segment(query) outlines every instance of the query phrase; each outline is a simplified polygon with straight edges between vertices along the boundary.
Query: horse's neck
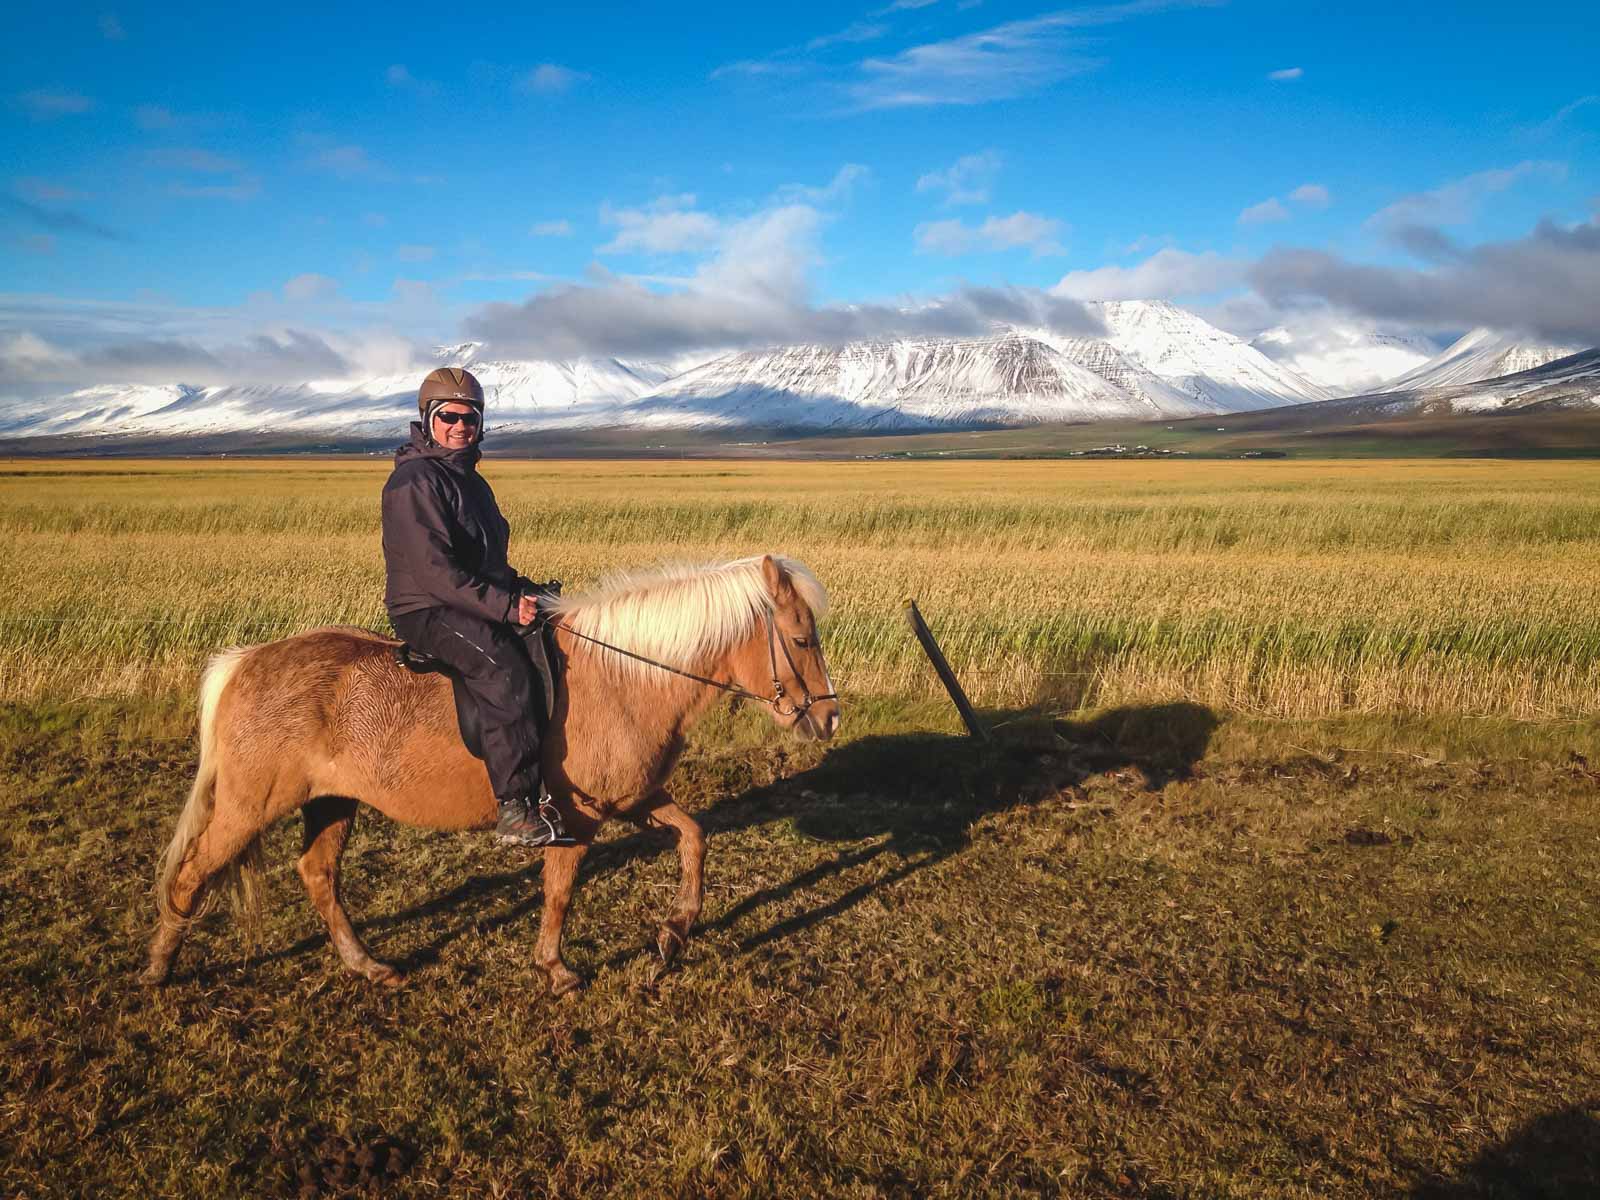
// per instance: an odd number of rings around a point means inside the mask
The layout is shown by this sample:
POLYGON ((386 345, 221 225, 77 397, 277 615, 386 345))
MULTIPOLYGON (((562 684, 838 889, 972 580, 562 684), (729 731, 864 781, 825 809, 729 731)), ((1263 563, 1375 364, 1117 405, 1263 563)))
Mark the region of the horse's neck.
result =
MULTIPOLYGON (((642 673, 617 671, 608 660, 615 652, 590 644, 577 645, 568 632, 558 632, 566 662, 569 717, 577 715, 574 705, 597 712, 609 710, 637 731, 659 729, 664 737, 683 735, 724 693, 671 671, 647 666, 642 673)), ((728 681, 734 653, 684 669, 704 678, 728 681)))

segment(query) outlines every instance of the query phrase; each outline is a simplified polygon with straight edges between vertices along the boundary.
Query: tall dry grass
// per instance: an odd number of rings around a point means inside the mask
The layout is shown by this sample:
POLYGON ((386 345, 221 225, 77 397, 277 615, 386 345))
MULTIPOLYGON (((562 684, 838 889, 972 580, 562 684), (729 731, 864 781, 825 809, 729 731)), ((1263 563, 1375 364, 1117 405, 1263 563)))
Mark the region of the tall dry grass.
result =
MULTIPOLYGON (((980 702, 1120 703, 1175 698, 1296 718, 1347 712, 1450 712, 1524 718, 1582 717, 1600 709, 1600 623, 1593 600, 1600 577, 1600 470, 1586 463, 1427 462, 538 463, 490 461, 485 467, 514 529, 513 559, 525 572, 587 587, 609 569, 667 559, 709 560, 778 549, 809 561, 836 597, 825 637, 837 682, 848 692, 921 692, 935 686, 901 625, 901 599, 918 596, 956 668, 980 702)), ((0 463, 0 533, 11 548, 0 571, 0 699, 155 693, 192 688, 201 661, 216 649, 334 621, 384 628, 377 499, 388 463, 370 460, 0 463)))

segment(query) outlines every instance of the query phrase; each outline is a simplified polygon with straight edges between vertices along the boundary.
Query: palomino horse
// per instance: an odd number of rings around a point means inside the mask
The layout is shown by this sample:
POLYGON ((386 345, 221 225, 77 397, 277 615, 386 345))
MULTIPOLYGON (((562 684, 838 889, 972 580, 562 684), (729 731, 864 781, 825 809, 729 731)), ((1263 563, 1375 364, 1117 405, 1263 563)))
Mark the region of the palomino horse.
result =
MULTIPOLYGON (((202 910, 208 883, 226 882, 253 904, 261 834, 279 819, 301 809, 305 830, 298 872, 345 966, 381 984, 399 984, 402 973, 370 956, 341 905, 337 869, 360 802, 405 823, 441 830, 492 827, 497 811, 485 768, 461 743, 449 680, 439 675, 412 675, 392 658, 395 642, 364 630, 326 627, 265 644, 226 651, 211 660, 200 689, 200 763, 188 800, 160 866, 156 894, 160 918, 142 981, 165 982, 187 926, 202 910)), ((839 710, 816 631, 827 594, 799 562, 767 555, 704 568, 668 569, 622 577, 599 593, 559 601, 554 613, 565 669, 543 751, 546 783, 576 844, 544 849, 543 914, 534 956, 559 996, 582 982, 560 958, 562 927, 581 862, 601 825, 612 815, 676 831, 681 877, 676 902, 659 929, 658 950, 668 961, 683 947, 702 906, 703 832, 664 790, 692 725, 726 689, 767 698, 775 722, 805 737, 829 739, 838 728, 839 710)))

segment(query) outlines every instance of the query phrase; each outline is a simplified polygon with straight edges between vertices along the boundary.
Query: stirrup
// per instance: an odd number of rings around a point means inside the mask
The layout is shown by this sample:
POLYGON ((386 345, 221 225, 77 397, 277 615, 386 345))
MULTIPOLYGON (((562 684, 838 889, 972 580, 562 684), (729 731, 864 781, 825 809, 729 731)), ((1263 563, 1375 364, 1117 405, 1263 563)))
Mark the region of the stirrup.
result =
POLYGON ((568 846, 576 844, 576 840, 566 833, 560 814, 547 794, 542 792, 537 805, 537 818, 550 830, 550 839, 545 845, 552 846, 568 846))
POLYGON ((500 819, 497 823, 496 838, 503 845, 542 848, 554 845, 567 846, 575 844, 575 840, 565 833, 559 812, 546 795, 536 801, 531 797, 521 797, 501 802, 500 819))

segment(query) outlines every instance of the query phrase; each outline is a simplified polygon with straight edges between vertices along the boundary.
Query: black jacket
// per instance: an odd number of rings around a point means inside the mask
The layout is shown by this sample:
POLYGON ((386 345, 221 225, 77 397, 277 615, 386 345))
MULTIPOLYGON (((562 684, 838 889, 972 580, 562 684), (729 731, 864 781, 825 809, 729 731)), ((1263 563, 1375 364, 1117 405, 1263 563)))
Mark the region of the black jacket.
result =
POLYGON ((395 465, 382 493, 382 542, 386 567, 385 605, 391 616, 442 606, 501 623, 514 619, 519 594, 534 590, 534 585, 512 569, 507 562, 509 527, 500 512, 490 486, 475 470, 482 453, 477 445, 456 452, 428 442, 420 424, 412 422, 410 442, 396 451, 395 465))

